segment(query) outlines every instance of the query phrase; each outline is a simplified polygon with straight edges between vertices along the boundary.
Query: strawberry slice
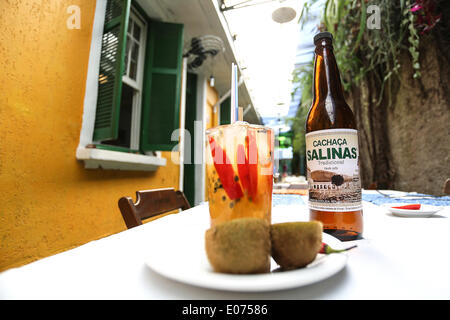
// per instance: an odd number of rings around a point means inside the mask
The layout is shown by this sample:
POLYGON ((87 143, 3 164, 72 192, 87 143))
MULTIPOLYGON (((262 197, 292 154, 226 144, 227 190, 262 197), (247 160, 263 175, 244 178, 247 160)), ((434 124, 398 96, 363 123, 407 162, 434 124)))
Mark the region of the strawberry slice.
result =
POLYGON ((258 153, 256 141, 255 133, 249 130, 246 139, 246 147, 248 163, 249 181, 249 186, 248 191, 249 197, 255 197, 257 193, 258 183, 258 153))
POLYGON ((222 185, 229 198, 233 200, 243 197, 243 193, 232 165, 229 159, 226 154, 226 151, 219 146, 215 141, 213 137, 209 137, 209 142, 211 150, 213 160, 215 168, 217 172, 222 185))

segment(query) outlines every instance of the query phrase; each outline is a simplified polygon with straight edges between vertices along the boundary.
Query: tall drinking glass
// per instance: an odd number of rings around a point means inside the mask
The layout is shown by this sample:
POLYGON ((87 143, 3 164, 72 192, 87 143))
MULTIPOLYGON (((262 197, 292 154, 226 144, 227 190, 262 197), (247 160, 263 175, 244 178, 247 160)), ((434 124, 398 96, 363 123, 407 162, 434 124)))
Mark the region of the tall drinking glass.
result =
POLYGON ((274 139, 273 130, 264 126, 252 125, 245 122, 239 121, 232 124, 219 126, 206 131, 206 163, 208 196, 211 226, 238 218, 250 217, 263 218, 270 224, 271 218, 273 175, 273 159, 274 139))

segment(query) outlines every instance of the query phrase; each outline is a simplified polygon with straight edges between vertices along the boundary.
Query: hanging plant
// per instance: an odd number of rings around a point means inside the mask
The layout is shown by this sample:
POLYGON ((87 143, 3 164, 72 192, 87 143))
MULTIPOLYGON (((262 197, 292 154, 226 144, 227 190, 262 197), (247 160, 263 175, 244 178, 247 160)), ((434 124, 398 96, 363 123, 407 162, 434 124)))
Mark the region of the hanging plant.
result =
MULTIPOLYGON (((380 73, 379 78, 381 90, 376 104, 380 104, 387 88, 390 96, 390 80, 393 75, 397 75, 401 65, 399 59, 401 53, 406 47, 411 57, 411 62, 414 72, 413 77, 417 79, 421 76, 420 69, 419 54, 420 36, 431 31, 441 19, 441 14, 436 14, 436 5, 435 0, 402 0, 398 1, 386 0, 379 0, 377 4, 383 16, 382 29, 371 30, 366 28, 367 17, 367 7, 370 3, 366 0, 353 1, 349 0, 325 0, 322 12, 322 21, 318 27, 319 31, 328 31, 333 32, 336 58, 341 72, 344 89, 348 90, 354 85, 358 85, 368 72, 376 70, 380 73)), ((309 0, 305 6, 299 21, 303 23, 311 6, 318 0, 309 0)))
POLYGON ((413 78, 421 78, 419 58, 419 41, 420 43, 419 33, 422 35, 432 30, 441 18, 441 14, 437 15, 434 13, 436 6, 434 0, 417 0, 411 4, 408 0, 409 6, 405 10, 404 14, 408 17, 408 24, 409 34, 408 41, 410 45, 409 49, 412 59, 412 65, 415 72, 414 73, 413 78))
POLYGON ((410 11, 415 14, 416 19, 415 23, 415 27, 419 30, 420 34, 424 34, 427 33, 435 27, 437 23, 441 20, 442 14, 436 14, 436 5, 435 1, 431 0, 416 0, 412 5, 410 11))

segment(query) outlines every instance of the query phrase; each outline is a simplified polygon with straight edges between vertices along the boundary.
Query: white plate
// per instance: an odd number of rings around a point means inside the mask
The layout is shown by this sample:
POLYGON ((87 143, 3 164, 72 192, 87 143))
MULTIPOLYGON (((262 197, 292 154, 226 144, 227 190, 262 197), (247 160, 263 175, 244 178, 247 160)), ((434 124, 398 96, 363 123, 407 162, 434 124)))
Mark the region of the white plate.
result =
POLYGON ((402 205, 407 205, 407 203, 391 203, 387 204, 383 204, 392 215, 400 217, 429 217, 439 211, 443 209, 443 207, 437 206, 428 205, 424 205, 422 204, 419 210, 413 210, 394 208, 392 207, 404 206, 402 205))
MULTIPOLYGON (((163 248, 158 246, 152 249, 146 260, 147 266, 157 273, 170 279, 195 286, 212 289, 243 292, 256 292, 271 291, 294 288, 311 284, 325 279, 337 273, 347 264, 347 253, 335 253, 327 255, 319 254, 313 262, 304 268, 288 271, 249 275, 237 275, 218 273, 214 272, 208 261, 204 247, 204 231, 194 233, 190 230, 180 235, 181 228, 177 233, 176 238, 183 240, 166 242, 163 248)), ((343 248, 342 242, 327 234, 323 234, 323 241, 338 250, 343 248)), ((272 270, 278 269, 276 263, 272 260, 272 270)), ((157 241, 166 241, 161 238, 157 241)), ((163 231, 159 234, 163 237, 163 231)))

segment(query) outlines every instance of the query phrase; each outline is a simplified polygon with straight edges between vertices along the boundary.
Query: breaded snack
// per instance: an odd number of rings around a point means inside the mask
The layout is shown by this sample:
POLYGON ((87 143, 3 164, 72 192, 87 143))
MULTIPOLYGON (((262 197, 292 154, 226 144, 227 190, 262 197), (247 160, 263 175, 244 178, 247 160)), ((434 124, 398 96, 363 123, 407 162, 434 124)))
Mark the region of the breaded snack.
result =
POLYGON ((270 254, 271 250, 270 233, 270 226, 266 220, 258 218, 240 218, 219 224, 207 230, 205 234, 205 246, 208 259, 215 272, 239 274, 264 273, 270 271, 270 254))
POLYGON ((278 263, 282 269, 288 270, 303 267, 312 262, 321 248, 322 240, 322 223, 317 221, 312 221, 308 222, 293 222, 274 224, 271 227, 272 257, 278 263))

